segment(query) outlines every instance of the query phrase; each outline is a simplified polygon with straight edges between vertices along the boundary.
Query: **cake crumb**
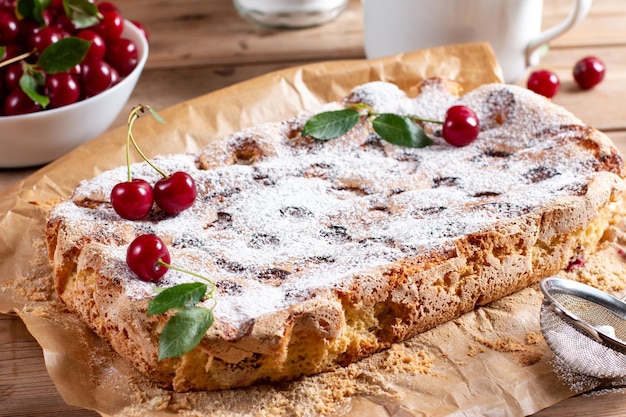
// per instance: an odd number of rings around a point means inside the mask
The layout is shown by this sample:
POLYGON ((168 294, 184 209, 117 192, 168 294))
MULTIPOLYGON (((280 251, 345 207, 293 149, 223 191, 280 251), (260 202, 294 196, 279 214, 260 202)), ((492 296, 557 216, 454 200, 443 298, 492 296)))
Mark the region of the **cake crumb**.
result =
POLYGON ((471 345, 469 346, 469 350, 466 356, 473 357, 479 354, 479 353, 483 353, 485 350, 483 347, 475 345, 471 345))
POLYGON ((407 373, 412 375, 423 374, 430 374, 434 360, 423 350, 416 352, 408 349, 402 344, 396 344, 386 351, 386 355, 382 362, 383 369, 394 374, 407 373))
MULTIPOLYGON (((500 352, 510 353, 514 354, 519 364, 523 366, 530 366, 540 361, 543 355, 542 351, 534 347, 527 342, 525 343, 510 337, 505 337, 492 340, 474 336, 475 341, 490 349, 500 352)), ((529 340, 528 334, 525 340, 529 340)))
POLYGON ((525 341, 527 345, 536 345, 540 344, 543 339, 543 337, 541 333, 537 332, 531 332, 526 335, 526 337, 525 341))
POLYGON ((509 337, 505 337, 497 339, 492 340, 478 337, 479 336, 474 336, 474 339, 479 343, 491 349, 501 352, 518 352, 526 350, 525 345, 519 341, 513 339, 509 337))

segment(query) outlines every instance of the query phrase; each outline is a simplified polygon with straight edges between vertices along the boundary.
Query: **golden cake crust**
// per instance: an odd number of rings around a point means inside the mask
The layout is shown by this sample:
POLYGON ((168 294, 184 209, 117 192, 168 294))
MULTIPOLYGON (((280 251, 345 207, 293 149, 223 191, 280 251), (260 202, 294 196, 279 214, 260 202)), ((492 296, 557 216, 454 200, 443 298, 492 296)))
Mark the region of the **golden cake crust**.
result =
MULTIPOLYGON (((172 218, 155 209, 147 219, 135 222, 121 220, 110 207, 108 196, 113 185, 125 179, 124 166, 79 184, 71 199, 52 208, 47 227, 48 248, 55 270, 55 285, 61 299, 115 350, 159 384, 180 391, 231 388, 310 375, 350 363, 527 286, 590 254, 621 208, 624 170, 620 155, 609 139, 560 107, 524 89, 508 85, 486 85, 459 98, 448 80, 426 79, 413 99, 389 83, 376 82, 357 87, 344 101, 370 104, 375 111, 414 115, 440 121, 450 104, 465 104, 475 110, 482 124, 479 138, 466 148, 453 148, 440 138, 439 125, 428 123, 424 126, 436 143, 423 149, 405 149, 382 141, 364 120, 340 139, 324 142, 300 135, 303 124, 314 112, 303 114, 281 123, 262 125, 235 134, 207 146, 199 155, 172 155, 159 158, 155 163, 168 171, 185 170, 197 180, 199 196, 192 208, 172 218), (168 316, 146 316, 147 303, 155 294, 150 284, 136 280, 125 264, 126 247, 139 233, 157 233, 169 245, 173 263, 211 278, 217 284, 215 322, 197 348, 182 357, 157 361, 158 336, 168 316)), ((145 164, 133 165, 133 175, 154 182, 159 177, 145 164)), ((159 285, 170 286, 193 278, 170 270, 159 285)), ((343 103, 331 103, 322 110, 342 108, 343 103)))

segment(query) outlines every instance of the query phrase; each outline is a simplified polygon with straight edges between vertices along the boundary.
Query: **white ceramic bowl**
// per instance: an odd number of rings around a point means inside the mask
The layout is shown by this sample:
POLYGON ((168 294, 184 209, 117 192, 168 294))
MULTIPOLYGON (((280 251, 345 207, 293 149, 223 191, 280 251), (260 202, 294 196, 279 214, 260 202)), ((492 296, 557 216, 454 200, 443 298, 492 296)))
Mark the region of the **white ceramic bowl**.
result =
POLYGON ((122 110, 129 98, 144 68, 149 52, 148 43, 137 27, 125 20, 122 36, 131 40, 136 44, 138 51, 138 63, 135 69, 116 85, 92 97, 67 106, 18 116, 0 116, 0 168, 13 168, 38 166, 54 160, 81 144, 98 136, 108 129, 122 110))

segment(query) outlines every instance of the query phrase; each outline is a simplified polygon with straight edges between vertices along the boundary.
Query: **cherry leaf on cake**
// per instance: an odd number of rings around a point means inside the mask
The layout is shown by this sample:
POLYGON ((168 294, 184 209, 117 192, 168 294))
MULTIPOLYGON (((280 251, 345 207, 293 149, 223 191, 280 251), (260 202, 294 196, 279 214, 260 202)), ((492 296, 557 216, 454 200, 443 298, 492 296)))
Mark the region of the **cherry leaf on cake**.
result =
POLYGON ((302 130, 302 136, 310 136, 319 140, 328 140, 338 138, 352 129, 359 121, 362 116, 371 122, 372 128, 383 140, 399 146, 413 148, 421 148, 431 145, 435 142, 428 136, 422 127, 422 123, 428 123, 444 125, 443 137, 446 141, 455 146, 465 146, 475 140, 479 133, 478 120, 473 110, 465 106, 457 105, 451 108, 456 108, 454 112, 447 111, 444 121, 430 119, 411 115, 388 113, 377 113, 370 104, 360 103, 349 103, 347 109, 321 112, 311 117, 305 124, 302 130), (451 123, 455 126, 453 130, 447 129, 454 137, 450 138, 446 136, 446 126, 451 123))
POLYGON ((409 117, 405 116, 388 113, 384 113, 377 116, 372 123, 373 129, 387 142, 400 146, 414 148, 419 148, 431 145, 433 142, 425 133, 422 128, 409 117))
POLYGON ((344 109, 333 111, 323 112, 313 116, 307 121, 303 128, 302 133, 303 136, 311 136, 318 140, 329 140, 337 138, 343 135, 352 129, 358 122, 360 117, 360 113, 353 109, 344 109))
POLYGON ((177 285, 160 291, 156 297, 150 301, 146 315, 162 314, 171 309, 181 309, 194 306, 203 299, 207 291, 207 285, 203 283, 196 282, 192 283, 186 283, 177 285))
POLYGON ((412 116, 387 113, 376 113, 369 105, 360 103, 351 103, 349 109, 321 112, 311 117, 305 124, 302 131, 302 136, 310 136, 316 139, 325 141, 338 138, 351 130, 359 121, 361 116, 365 116, 372 124, 374 130, 384 141, 400 146, 414 148, 419 148, 431 145, 433 142, 416 121, 428 122, 440 124, 443 122, 424 119, 412 116))
POLYGON ((169 320, 164 327, 159 339, 159 360, 181 356, 195 348, 199 343, 206 332, 211 326, 213 322, 213 315, 212 311, 201 307, 184 308, 176 312, 169 320))

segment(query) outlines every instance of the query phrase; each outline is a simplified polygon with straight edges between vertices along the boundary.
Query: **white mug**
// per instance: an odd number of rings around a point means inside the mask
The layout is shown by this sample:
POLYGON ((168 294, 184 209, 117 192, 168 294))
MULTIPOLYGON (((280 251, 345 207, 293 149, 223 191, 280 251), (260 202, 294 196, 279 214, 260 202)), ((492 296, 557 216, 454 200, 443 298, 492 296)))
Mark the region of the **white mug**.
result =
POLYGON ((446 45, 479 42, 489 42, 494 51, 502 69, 505 82, 516 82, 522 78, 526 69, 539 63, 542 46, 564 33, 584 18, 590 10, 592 0, 572 0, 574 4, 568 17, 557 25, 541 32, 543 0, 362 0, 364 23, 364 45, 366 58, 374 58, 427 48, 446 45))

